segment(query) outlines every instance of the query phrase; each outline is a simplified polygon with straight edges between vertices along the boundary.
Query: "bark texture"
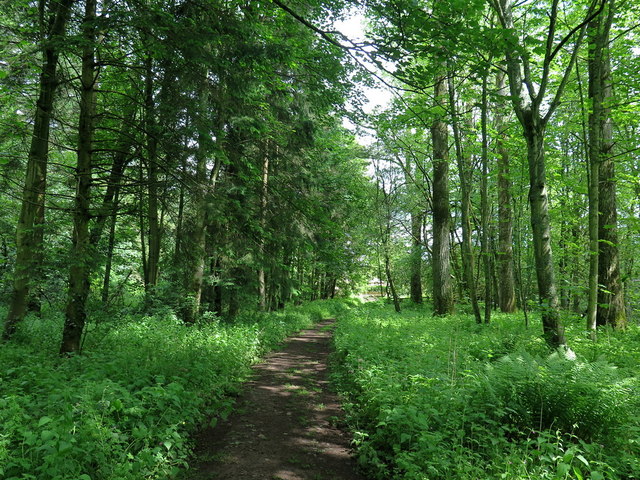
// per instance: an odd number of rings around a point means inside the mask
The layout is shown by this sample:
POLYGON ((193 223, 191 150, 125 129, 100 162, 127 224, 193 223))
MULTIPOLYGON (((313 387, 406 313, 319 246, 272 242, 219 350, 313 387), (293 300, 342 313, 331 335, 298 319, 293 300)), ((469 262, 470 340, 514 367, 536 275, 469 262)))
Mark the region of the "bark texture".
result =
MULTIPOLYGON (((434 315, 447 315, 454 312, 454 303, 453 286, 451 278, 450 249, 450 215, 448 174, 449 170, 448 137, 447 126, 440 114, 432 123, 431 132, 433 147, 433 247, 432 251, 433 273, 433 287, 434 315)), ((436 104, 444 110, 446 106, 447 92, 447 85, 445 76, 440 76, 436 81, 434 89, 436 104)))
MULTIPOLYGON (((510 313, 516 311, 516 303, 513 249, 513 214, 510 172, 510 161, 509 152, 506 146, 506 138, 504 116, 502 112, 502 102, 498 102, 494 119, 494 125, 497 132, 496 146, 497 150, 497 165, 498 177, 497 181, 498 199, 498 250, 496 256, 498 275, 498 301, 500 310, 505 313, 510 313)), ((509 95, 505 86, 505 76, 501 71, 497 76, 496 83, 500 95, 505 96, 509 95)))
POLYGON ((590 139, 592 155, 596 156, 599 170, 598 179, 597 205, 599 213, 597 234, 599 250, 597 262, 598 275, 597 280, 602 287, 598 290, 596 324, 601 325, 609 325, 615 328, 624 328, 627 324, 623 288, 621 277, 617 228, 617 209, 615 164, 612 159, 614 144, 610 104, 613 97, 610 59, 609 54, 609 33, 614 13, 614 0, 608 0, 606 14, 596 17, 591 26, 593 43, 590 49, 590 96, 592 100, 592 111, 594 136, 590 139))
POLYGON ((546 167, 544 157, 544 128, 539 116, 528 110, 524 110, 524 117, 525 121, 524 128, 525 136, 527 143, 527 153, 530 183, 529 198, 531 213, 531 221, 538 291, 542 316, 543 333, 549 345, 554 346, 565 344, 564 329, 560 321, 558 296, 557 292, 551 243, 551 227, 549 213, 549 202, 546 181, 546 167))

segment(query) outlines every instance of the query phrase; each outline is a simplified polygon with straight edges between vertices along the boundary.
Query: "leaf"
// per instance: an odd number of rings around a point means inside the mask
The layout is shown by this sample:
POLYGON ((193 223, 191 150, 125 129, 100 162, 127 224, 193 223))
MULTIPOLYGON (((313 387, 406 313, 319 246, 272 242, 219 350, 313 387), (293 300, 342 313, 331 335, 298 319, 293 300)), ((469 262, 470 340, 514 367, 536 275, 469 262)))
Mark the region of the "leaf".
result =
POLYGON ((58 445, 58 451, 61 453, 71 450, 71 449, 73 445, 70 443, 66 441, 61 440, 58 445))
POLYGON ((583 480, 583 476, 581 472, 577 466, 574 466, 573 468, 573 472, 577 480, 583 480))
POLYGON ((578 459, 587 467, 589 467, 589 463, 583 455, 579 454, 574 457, 578 459))
POLYGON ((560 477, 565 477, 568 473, 570 469, 570 465, 566 463, 559 463, 557 467, 557 476, 560 477))
POLYGON ((38 423, 38 427, 40 427, 47 424, 51 422, 52 420, 50 417, 44 416, 42 417, 41 417, 38 423))

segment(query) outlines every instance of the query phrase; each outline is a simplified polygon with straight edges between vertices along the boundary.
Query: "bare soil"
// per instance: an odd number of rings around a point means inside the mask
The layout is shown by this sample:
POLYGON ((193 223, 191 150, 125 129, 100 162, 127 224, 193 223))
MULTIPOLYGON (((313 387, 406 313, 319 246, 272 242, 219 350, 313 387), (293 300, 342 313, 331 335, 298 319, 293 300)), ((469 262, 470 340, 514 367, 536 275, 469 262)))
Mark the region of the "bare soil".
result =
POLYGON ((305 330, 287 340, 282 349, 267 356, 263 362, 254 367, 254 376, 246 385, 238 400, 236 411, 224 421, 220 421, 215 427, 203 430, 198 439, 196 464, 186 477, 193 480, 365 480, 356 470, 355 462, 350 455, 350 437, 339 428, 343 414, 337 396, 330 390, 327 367, 333 320, 324 320, 311 329, 305 330))

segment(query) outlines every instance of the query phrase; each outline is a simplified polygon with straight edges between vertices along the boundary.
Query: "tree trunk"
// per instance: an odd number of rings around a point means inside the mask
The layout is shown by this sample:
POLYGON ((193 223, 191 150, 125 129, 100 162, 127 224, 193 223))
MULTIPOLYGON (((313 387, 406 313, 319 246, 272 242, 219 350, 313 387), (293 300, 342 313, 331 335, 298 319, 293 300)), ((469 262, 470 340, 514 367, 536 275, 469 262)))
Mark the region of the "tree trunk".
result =
POLYGON ((401 312, 401 308, 399 298, 396 291, 391 272, 390 258, 387 245, 385 245, 384 258, 385 267, 385 271, 387 282, 393 302, 395 311, 399 313, 401 312))
POLYGON ((145 87, 145 126, 147 137, 147 175, 148 212, 147 216, 149 232, 148 233, 147 272, 145 287, 148 295, 152 292, 158 281, 161 237, 158 215, 158 169, 157 146, 157 132, 155 116, 153 69, 152 55, 148 52, 146 62, 145 87))
POLYGON ((599 253, 597 262, 598 272, 597 280, 602 286, 598 292, 596 324, 601 325, 609 325, 615 328, 626 328, 626 315, 623 288, 620 271, 619 250, 617 228, 617 209, 615 167, 612 157, 614 145, 612 119, 609 105, 613 96, 609 50, 609 33, 614 13, 614 0, 608 0, 608 15, 597 17, 591 25, 594 31, 593 52, 593 58, 590 64, 590 92, 594 122, 598 137, 590 139, 592 151, 597 155, 599 168, 598 201, 597 205, 599 210, 598 227, 599 253))
MULTIPOLYGON (((454 300, 450 269, 450 214, 448 177, 449 165, 447 125, 443 120, 442 116, 438 116, 433 122, 431 129, 433 148, 433 251, 432 255, 434 311, 434 315, 447 315, 454 312, 454 300)), ((436 104, 444 109, 446 106, 447 88, 445 76, 441 76, 436 79, 434 90, 436 104)))
POLYGON ((16 255, 13 285, 6 321, 3 332, 3 338, 8 339, 14 334, 17 326, 25 316, 33 270, 34 260, 37 261, 37 251, 43 247, 39 240, 42 236, 34 230, 42 228, 38 219, 44 216, 44 203, 46 188, 46 178, 48 159, 48 148, 51 117, 55 92, 58 84, 56 76, 59 53, 58 49, 65 31, 73 0, 61 0, 53 4, 49 32, 43 32, 43 64, 39 82, 39 89, 30 148, 28 156, 25 181, 20 215, 16 231, 16 255))
POLYGON ((95 23, 97 0, 86 0, 84 21, 82 26, 84 42, 82 58, 80 108, 78 133, 79 137, 76 174, 76 193, 74 211, 73 245, 72 249, 68 296, 60 354, 67 354, 80 351, 86 316, 86 303, 90 290, 90 278, 92 259, 89 224, 91 218, 90 209, 90 190, 92 179, 92 151, 96 92, 95 85, 96 79, 94 55, 95 37, 95 23))
POLYGON ((411 213, 411 235, 412 239, 411 256, 410 296, 413 303, 422 304, 422 275, 421 271, 422 261, 422 243, 421 239, 422 219, 422 215, 415 211, 411 213))
POLYGON ((103 304, 107 304, 109 300, 109 295, 111 274, 113 259, 113 254, 115 246, 115 234, 117 218, 118 198, 118 193, 117 190, 113 202, 110 228, 109 231, 109 235, 107 252, 103 282, 102 292, 101 296, 103 304))
POLYGON ((265 276, 265 270, 266 256, 265 254, 267 218, 268 196, 269 170, 269 159, 268 142, 263 155, 263 160, 261 178, 260 207, 260 218, 261 236, 259 241, 258 252, 259 269, 258 270, 258 294, 259 296, 258 307, 260 311, 266 311, 267 307, 266 281, 265 276))
POLYGON ((482 168, 481 191, 481 223, 482 227, 481 244, 485 289, 485 301, 484 324, 490 323, 492 307, 492 265, 490 252, 489 237, 490 222, 489 221, 488 175, 488 147, 487 124, 487 81, 485 76, 482 83, 481 131, 482 141, 482 168))
MULTIPOLYGON (((498 179, 497 183, 498 195, 498 250, 497 254, 498 286, 497 294, 500 310, 505 313, 515 312, 516 307, 516 300, 514 279, 513 238, 513 219, 509 153, 506 147, 506 137, 503 114, 501 110, 501 101, 496 107, 494 122, 497 135, 496 143, 497 147, 497 163, 498 179)), ((497 76, 497 85, 500 96, 508 96, 505 86, 505 75, 500 72, 497 76)))
POLYGON ((586 326, 593 340, 595 340, 598 310, 599 238, 598 224, 599 220, 599 198, 600 168, 603 152, 602 148, 604 120, 603 89, 603 60, 604 46, 602 42, 604 38, 601 31, 602 23, 600 18, 596 18, 589 25, 588 69, 589 73, 589 85, 588 90, 591 107, 588 119, 589 135, 588 166, 588 197, 589 269, 586 326))
POLYGON ((471 201, 472 171, 470 158, 463 150, 458 118, 453 81, 453 76, 449 75, 449 101, 452 119, 452 127, 454 135, 457 168, 460 182, 461 202, 461 228, 462 232, 461 255, 464 282, 460 282, 466 286, 476 323, 483 323, 478 303, 475 280, 471 222, 471 211, 472 205, 471 201))
POLYGON ((544 128, 538 115, 530 110, 524 110, 525 125, 523 125, 527 144, 527 153, 530 185, 529 198, 534 250, 534 256, 539 297, 542 314, 543 334, 549 345, 554 347, 565 344, 564 329, 560 321, 558 301, 551 244, 551 231, 549 214, 548 193, 546 182, 546 170, 544 152, 544 128))

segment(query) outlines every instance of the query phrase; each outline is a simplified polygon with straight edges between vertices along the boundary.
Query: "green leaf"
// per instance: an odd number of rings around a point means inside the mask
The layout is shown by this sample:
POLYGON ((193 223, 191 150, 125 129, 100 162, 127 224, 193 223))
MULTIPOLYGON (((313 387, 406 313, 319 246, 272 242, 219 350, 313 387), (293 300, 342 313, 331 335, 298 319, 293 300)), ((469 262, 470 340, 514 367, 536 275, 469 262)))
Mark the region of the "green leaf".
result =
POLYGON ((589 467, 589 463, 583 455, 579 454, 575 456, 577 457, 576 458, 580 460, 586 467, 589 467))
POLYGON ((47 424, 51 422, 52 420, 51 418, 47 416, 42 416, 44 417, 41 417, 38 423, 38 427, 40 427, 47 424))
POLYGON ((61 440, 58 445, 58 451, 61 453, 71 450, 72 446, 72 444, 66 441, 61 440))
POLYGON ((557 473, 558 477, 565 477, 568 473, 570 469, 570 465, 566 463, 559 463, 557 467, 557 473))

